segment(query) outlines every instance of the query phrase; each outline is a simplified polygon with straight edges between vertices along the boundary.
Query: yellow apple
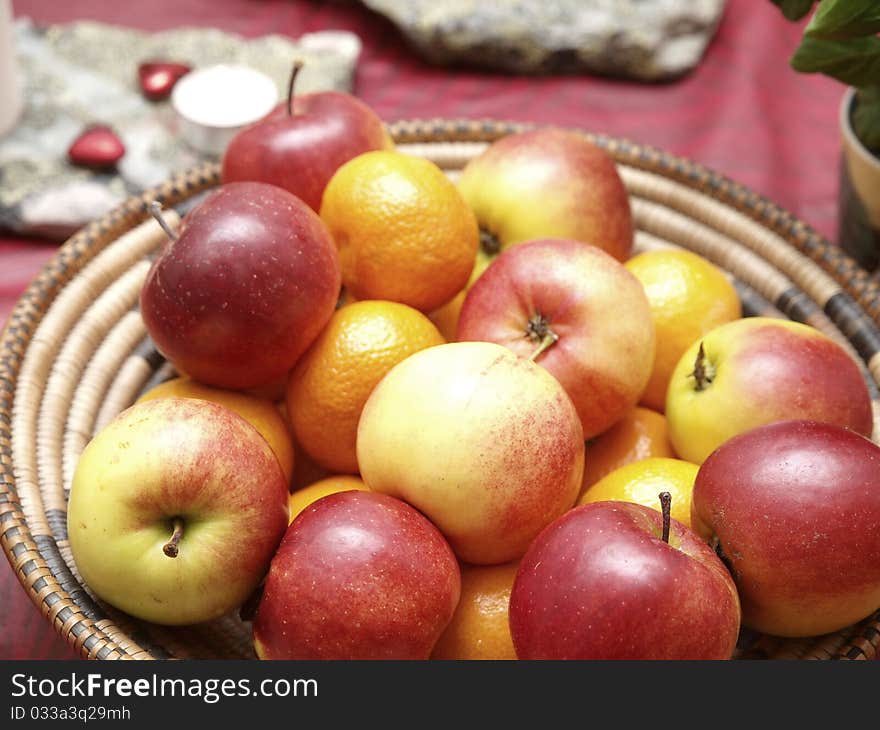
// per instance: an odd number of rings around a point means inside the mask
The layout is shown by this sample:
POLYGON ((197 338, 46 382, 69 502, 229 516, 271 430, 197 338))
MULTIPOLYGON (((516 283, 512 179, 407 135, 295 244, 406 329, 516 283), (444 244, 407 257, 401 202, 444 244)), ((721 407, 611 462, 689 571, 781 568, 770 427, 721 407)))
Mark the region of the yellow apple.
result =
POLYGON ((541 529, 572 506, 580 489, 584 459, 583 433, 576 410, 559 382, 540 366, 502 346, 484 341, 441 344, 415 353, 392 368, 373 391, 364 408, 358 428, 357 453, 361 476, 371 490, 386 493, 409 502, 432 520, 445 535, 460 559, 475 564, 503 563, 518 558, 541 529))

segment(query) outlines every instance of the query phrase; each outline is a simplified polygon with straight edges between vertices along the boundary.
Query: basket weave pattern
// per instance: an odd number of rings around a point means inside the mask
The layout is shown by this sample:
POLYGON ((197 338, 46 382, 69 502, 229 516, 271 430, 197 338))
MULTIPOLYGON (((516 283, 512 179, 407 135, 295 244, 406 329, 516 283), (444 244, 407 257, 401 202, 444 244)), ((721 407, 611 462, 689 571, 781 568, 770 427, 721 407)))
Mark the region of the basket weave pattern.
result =
MULTIPOLYGON (((79 455, 91 437, 149 386, 173 372, 153 348, 136 307, 151 255, 166 238, 148 212, 154 199, 166 206, 169 223, 177 225, 178 213, 199 194, 219 184, 219 166, 206 163, 132 199, 70 238, 19 300, 4 331, 0 353, 0 543, 19 580, 37 608, 68 643, 86 659, 254 658, 249 626, 236 615, 194 627, 163 627, 136 620, 97 600, 80 579, 69 551, 66 528, 67 493, 79 455)), ((591 135, 616 161, 631 196, 638 251, 677 245, 697 252, 722 267, 734 280, 746 314, 789 318, 811 324, 840 342, 862 365, 874 404, 876 441, 880 432, 880 286, 852 261, 807 226, 765 198, 693 162, 623 140, 591 135)), ((529 125, 492 121, 421 120, 395 123, 390 130, 400 150, 432 159, 452 177, 491 141, 529 125)), ((874 659, 880 640, 880 610, 857 625, 831 635, 795 640, 764 636, 747 637, 737 657, 746 658, 874 659)))

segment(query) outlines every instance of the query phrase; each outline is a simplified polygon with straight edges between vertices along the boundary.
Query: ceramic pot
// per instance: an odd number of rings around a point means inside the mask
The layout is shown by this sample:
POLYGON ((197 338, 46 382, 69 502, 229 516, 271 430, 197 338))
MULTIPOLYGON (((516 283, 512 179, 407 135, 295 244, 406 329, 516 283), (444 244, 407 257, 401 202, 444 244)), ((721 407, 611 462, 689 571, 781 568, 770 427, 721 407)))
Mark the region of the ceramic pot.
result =
POLYGON ((841 101, 839 121, 841 133, 842 152, 840 170, 838 222, 838 242, 842 249, 868 271, 880 276, 880 158, 872 154, 857 138, 852 128, 850 114, 854 97, 854 89, 849 88, 841 101))

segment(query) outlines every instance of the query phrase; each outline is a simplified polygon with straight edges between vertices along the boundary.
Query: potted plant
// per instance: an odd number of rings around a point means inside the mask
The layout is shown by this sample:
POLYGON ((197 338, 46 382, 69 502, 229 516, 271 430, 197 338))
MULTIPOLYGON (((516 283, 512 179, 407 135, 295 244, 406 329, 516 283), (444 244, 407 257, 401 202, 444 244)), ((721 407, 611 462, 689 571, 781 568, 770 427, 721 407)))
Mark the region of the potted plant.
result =
POLYGON ((801 42, 790 60, 793 70, 806 73, 822 73, 848 86, 840 107, 840 120, 842 152, 839 200, 838 244, 867 270, 880 275, 880 35, 880 0, 772 0, 789 20, 801 20, 812 12, 812 16, 805 26, 801 42))

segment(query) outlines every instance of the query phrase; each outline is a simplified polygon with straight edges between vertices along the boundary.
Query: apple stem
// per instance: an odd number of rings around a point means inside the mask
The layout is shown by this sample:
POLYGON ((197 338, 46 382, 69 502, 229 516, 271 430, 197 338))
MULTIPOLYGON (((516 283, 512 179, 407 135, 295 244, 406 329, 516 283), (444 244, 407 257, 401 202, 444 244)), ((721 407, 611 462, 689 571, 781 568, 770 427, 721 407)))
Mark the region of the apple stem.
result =
POLYGON ((170 539, 163 547, 163 551, 165 555, 171 558, 176 558, 179 553, 179 544, 183 534, 183 522, 181 518, 175 517, 173 520, 173 533, 170 539))
POLYGON ((499 239, 493 233, 481 228, 480 231, 480 249, 486 254, 492 256, 499 253, 501 249, 501 244, 499 239))
POLYGON ((150 213, 159 224, 162 229, 171 240, 176 241, 178 237, 177 233, 172 229, 162 215, 162 205, 157 201, 152 201, 149 206, 150 213))
POLYGON ((287 99, 287 110, 288 116, 294 116, 293 108, 294 88, 296 78, 303 65, 303 61, 297 60, 293 64, 288 84, 287 99))
POLYGON ((535 314, 529 320, 526 327, 526 336, 533 341, 538 342, 537 347, 529 357, 530 360, 535 361, 538 357, 558 340, 558 335, 551 330, 548 321, 540 314, 535 314))
POLYGON ((666 491, 659 493, 659 498, 661 503, 662 521, 662 530, 661 539, 668 544, 671 524, 671 494, 666 491))
POLYGON ((558 336, 554 333, 548 332, 534 351, 529 357, 530 360, 534 361, 546 350, 558 340, 558 336))
POLYGON ((690 375, 694 377, 696 382, 695 391, 703 391, 713 381, 714 375, 714 370, 711 365, 707 360, 703 344, 701 341, 700 344, 694 366, 694 370, 690 375))

